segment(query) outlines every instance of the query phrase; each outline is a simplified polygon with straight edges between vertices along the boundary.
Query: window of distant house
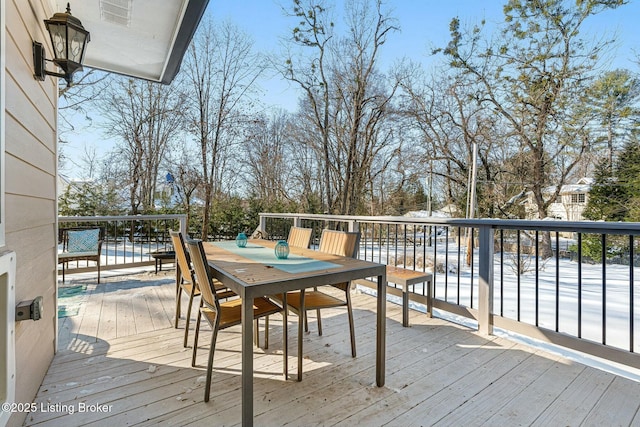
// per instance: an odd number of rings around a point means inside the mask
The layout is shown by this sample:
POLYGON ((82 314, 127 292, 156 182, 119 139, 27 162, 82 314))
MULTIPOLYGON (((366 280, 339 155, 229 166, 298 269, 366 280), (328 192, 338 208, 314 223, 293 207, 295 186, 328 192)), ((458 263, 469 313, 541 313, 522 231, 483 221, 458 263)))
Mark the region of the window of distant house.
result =
POLYGON ((586 194, 584 193, 574 193, 576 194, 571 194, 571 203, 585 203, 586 199, 586 194))

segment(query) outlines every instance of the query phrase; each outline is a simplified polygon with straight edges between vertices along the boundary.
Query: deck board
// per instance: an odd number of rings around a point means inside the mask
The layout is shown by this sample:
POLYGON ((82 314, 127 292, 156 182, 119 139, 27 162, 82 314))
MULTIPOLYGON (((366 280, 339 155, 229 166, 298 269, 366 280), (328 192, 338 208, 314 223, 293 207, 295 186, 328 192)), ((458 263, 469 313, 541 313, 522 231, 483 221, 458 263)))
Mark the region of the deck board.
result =
MULTIPOLYGON (((631 425, 638 424, 640 384, 505 338, 482 335, 463 326, 411 310, 411 327, 403 328, 401 306, 387 304, 387 366, 385 387, 375 387, 375 298, 355 292, 353 297, 358 357, 352 359, 345 309, 323 310, 323 336, 317 335, 314 314, 310 312, 310 332, 304 335, 304 381, 296 382, 297 316, 289 316, 289 381, 282 376, 282 318, 275 314, 270 321, 270 349, 254 348, 254 424, 262 426, 308 426, 319 425, 358 426, 439 425, 631 425)), ((88 286, 86 301, 77 315, 60 320, 59 349, 34 401, 39 405, 61 404, 76 408, 78 403, 110 405, 110 413, 37 411, 26 417, 25 426, 206 425, 240 425, 241 403, 240 326, 221 331, 216 348, 211 402, 203 403, 203 381, 211 330, 203 324, 196 367, 191 367, 191 348, 183 348, 184 309, 179 329, 172 328, 175 303, 174 271, 104 279, 102 284, 88 286)))

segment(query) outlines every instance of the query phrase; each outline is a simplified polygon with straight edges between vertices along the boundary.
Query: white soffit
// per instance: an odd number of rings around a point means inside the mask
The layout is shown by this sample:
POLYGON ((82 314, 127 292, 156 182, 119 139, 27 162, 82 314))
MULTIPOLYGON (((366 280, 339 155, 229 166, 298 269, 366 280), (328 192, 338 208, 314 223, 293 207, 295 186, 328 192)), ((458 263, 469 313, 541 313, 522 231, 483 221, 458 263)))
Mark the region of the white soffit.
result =
POLYGON ((90 32, 90 41, 87 46, 84 63, 85 66, 111 72, 160 82, 169 83, 177 72, 185 50, 209 0, 50 0, 53 12, 64 12, 69 1, 71 9, 71 14, 80 20, 85 29, 90 32))

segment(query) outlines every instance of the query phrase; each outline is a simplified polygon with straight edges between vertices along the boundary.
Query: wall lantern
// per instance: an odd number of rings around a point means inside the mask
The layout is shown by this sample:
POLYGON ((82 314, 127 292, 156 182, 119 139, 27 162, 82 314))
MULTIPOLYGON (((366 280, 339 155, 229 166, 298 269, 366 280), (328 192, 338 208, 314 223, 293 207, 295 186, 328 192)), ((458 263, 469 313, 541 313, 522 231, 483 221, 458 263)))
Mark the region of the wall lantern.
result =
POLYGON ((53 60, 47 60, 45 56, 45 49, 42 43, 34 41, 33 45, 34 67, 34 77, 39 80, 44 81, 46 75, 61 77, 66 80, 69 87, 72 83, 72 77, 75 72, 81 70, 87 43, 90 41, 90 33, 83 28, 80 20, 71 15, 70 6, 68 2, 66 13, 55 13, 52 18, 44 21, 47 29, 50 35, 55 57, 53 60), (45 61, 54 62, 64 73, 59 73, 48 71, 45 67, 45 61))

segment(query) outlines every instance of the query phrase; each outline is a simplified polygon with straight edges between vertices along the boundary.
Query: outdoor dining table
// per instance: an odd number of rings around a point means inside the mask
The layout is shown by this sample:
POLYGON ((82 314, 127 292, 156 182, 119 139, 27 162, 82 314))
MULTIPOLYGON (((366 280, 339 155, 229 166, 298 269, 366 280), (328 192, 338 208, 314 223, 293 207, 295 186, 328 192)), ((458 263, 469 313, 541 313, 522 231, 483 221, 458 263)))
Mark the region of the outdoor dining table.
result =
MULTIPOLYGON (((357 279, 377 277, 376 370, 376 385, 381 388, 385 382, 386 286, 386 265, 351 258, 328 254, 313 250, 291 247, 289 256, 285 259, 278 259, 274 254, 275 241, 251 239, 245 247, 238 247, 234 241, 204 243, 208 264, 212 268, 214 277, 242 297, 242 426, 253 426, 253 298, 284 293, 316 286, 335 284, 357 279)), ((283 344, 285 375, 287 375, 287 346, 283 344)), ((302 351, 302 343, 298 343, 298 351, 302 351)), ((303 322, 299 322, 298 328, 303 328, 303 322)), ((286 316, 283 323, 286 332, 286 316)))

